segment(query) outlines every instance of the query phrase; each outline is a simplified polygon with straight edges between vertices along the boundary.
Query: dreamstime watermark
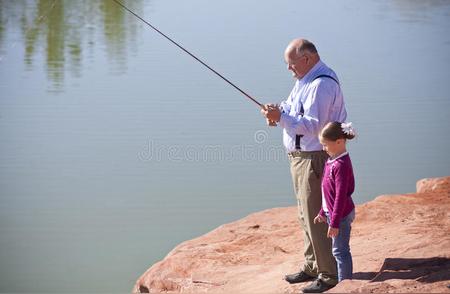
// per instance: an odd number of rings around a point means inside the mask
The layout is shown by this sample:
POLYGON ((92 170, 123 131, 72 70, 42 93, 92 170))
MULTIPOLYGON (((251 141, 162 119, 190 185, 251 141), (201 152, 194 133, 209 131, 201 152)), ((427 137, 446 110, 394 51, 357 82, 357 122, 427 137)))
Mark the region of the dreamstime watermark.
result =
POLYGON ((164 145, 158 144, 152 140, 149 140, 143 151, 138 153, 139 159, 143 161, 163 161, 186 162, 207 162, 212 163, 232 161, 281 161, 286 160, 286 152, 281 144, 273 145, 267 144, 268 134, 266 130, 257 130, 254 135, 254 142, 249 144, 226 145, 218 144, 194 145, 184 144, 178 144, 164 145))
POLYGON ((254 135, 254 139, 255 143, 262 144, 266 141, 267 141, 268 135, 267 131, 263 130, 257 130, 254 135))

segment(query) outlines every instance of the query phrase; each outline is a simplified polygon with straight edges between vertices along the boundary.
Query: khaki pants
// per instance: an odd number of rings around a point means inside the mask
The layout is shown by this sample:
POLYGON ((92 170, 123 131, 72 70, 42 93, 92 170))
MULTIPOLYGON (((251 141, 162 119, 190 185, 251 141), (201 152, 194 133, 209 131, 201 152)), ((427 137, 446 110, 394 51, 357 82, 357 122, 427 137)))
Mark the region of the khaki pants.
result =
POLYGON ((320 210, 322 204, 321 183, 324 166, 328 156, 325 151, 303 152, 299 152, 289 155, 291 167, 291 173, 298 205, 298 214, 299 220, 304 232, 304 253, 305 261, 302 270, 310 276, 317 277, 326 283, 332 285, 337 284, 337 272, 336 261, 332 254, 332 239, 327 237, 328 225, 323 223, 314 224, 313 220, 320 210))

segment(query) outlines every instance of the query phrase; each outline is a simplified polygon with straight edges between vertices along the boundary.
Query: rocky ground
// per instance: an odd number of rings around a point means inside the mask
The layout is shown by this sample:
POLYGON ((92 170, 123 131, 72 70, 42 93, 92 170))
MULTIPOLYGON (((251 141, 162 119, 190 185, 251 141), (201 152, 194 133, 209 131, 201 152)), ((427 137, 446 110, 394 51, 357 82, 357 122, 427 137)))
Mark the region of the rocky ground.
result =
MULTIPOLYGON (((342 282, 328 292, 348 292, 381 293, 391 292, 412 293, 450 293, 450 177, 420 180, 417 184, 417 193, 398 195, 384 195, 356 208, 356 219, 353 225, 351 243, 354 265, 354 279, 342 282)), ((209 233, 195 239, 184 242, 172 250, 165 258, 148 269, 137 281, 133 289, 133 293, 161 292, 182 293, 298 293, 306 284, 289 285, 282 279, 286 273, 296 272, 303 259, 302 255, 303 241, 297 218, 296 206, 285 208, 275 208, 252 214, 238 221, 223 225, 209 233)))

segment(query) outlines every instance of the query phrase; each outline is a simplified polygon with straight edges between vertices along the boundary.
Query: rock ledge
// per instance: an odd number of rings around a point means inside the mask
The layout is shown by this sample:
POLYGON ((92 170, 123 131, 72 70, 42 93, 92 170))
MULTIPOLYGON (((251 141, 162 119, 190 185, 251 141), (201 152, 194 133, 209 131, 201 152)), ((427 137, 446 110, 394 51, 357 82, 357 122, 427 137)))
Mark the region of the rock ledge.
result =
MULTIPOLYGON (((450 177, 419 180, 417 184, 417 193, 398 195, 383 195, 368 203, 356 207, 357 216, 353 226, 351 244, 354 263, 354 279, 342 282, 329 292, 411 293, 450 293, 450 177)), ((240 220, 222 226, 198 238, 184 242, 172 250, 165 258, 148 269, 137 281, 133 289, 133 293, 163 292, 174 293, 199 293, 203 292, 218 293, 298 293, 305 284, 290 285, 281 279, 285 274, 297 271, 303 259, 302 255, 303 241, 296 215, 296 206, 285 208, 275 208, 252 214, 240 220)))

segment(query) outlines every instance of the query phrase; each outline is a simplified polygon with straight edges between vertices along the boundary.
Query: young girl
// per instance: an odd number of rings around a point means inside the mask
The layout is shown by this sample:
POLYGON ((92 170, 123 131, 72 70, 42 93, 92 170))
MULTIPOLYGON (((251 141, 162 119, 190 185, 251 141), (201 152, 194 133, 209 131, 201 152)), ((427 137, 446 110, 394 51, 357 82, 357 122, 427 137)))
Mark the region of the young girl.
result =
POLYGON ((349 243, 351 228, 351 224, 355 217, 355 206, 352 200, 351 195, 354 191, 355 186, 352 165, 349 155, 346 149, 346 141, 355 138, 355 133, 351 123, 329 122, 321 131, 319 137, 321 144, 330 157, 325 165, 322 183, 322 208, 314 220, 314 223, 323 222, 327 222, 329 226, 328 231, 328 237, 332 239, 332 252, 337 262, 338 276, 339 282, 345 279, 352 279, 353 266, 349 243))

